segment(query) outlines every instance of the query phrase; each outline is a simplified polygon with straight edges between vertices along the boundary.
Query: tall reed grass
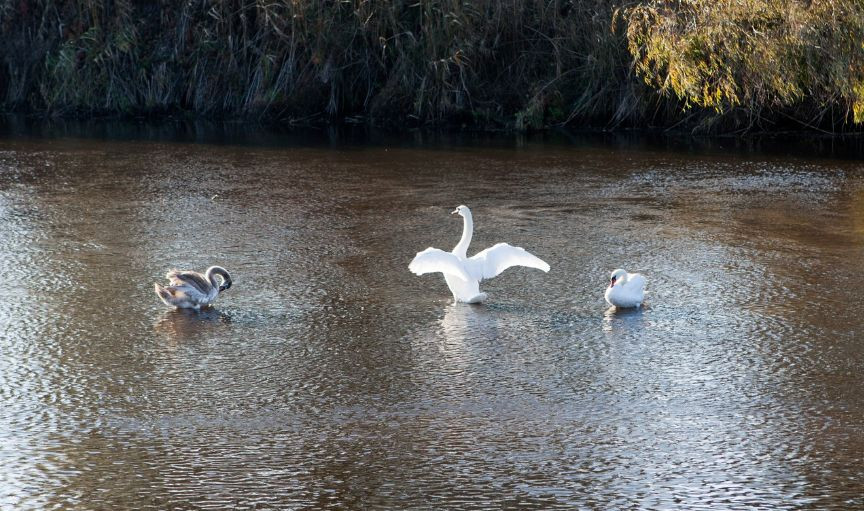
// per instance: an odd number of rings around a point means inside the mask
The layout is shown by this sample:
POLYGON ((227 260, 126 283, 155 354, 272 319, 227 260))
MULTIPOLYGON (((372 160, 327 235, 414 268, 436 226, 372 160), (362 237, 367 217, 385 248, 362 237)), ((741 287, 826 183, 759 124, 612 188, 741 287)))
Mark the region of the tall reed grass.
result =
POLYGON ((641 126, 754 129, 786 117, 824 129, 847 129, 864 118, 864 85, 861 62, 864 20, 857 0, 676 0, 610 2, 602 0, 188 0, 184 2, 115 0, 0 0, 0 105, 3 109, 69 116, 189 114, 199 116, 279 119, 290 122, 364 122, 402 126, 437 123, 529 129, 561 124, 604 127, 641 126))

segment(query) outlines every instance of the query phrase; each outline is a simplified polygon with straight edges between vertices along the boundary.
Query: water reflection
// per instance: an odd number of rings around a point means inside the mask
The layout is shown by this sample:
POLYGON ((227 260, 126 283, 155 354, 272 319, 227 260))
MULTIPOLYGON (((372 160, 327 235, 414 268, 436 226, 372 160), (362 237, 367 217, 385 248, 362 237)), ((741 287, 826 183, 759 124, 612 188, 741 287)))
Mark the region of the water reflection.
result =
POLYGON ((445 307, 443 317, 440 322, 441 331, 445 345, 458 346, 463 346, 473 340, 482 339, 495 339, 497 335, 498 314, 487 306, 481 305, 470 305, 459 303, 451 303, 445 307))
POLYGON ((469 376, 484 362, 484 352, 489 349, 489 344, 499 341, 498 328, 498 315, 484 305, 450 304, 445 308, 444 315, 440 322, 440 335, 435 338, 437 349, 436 363, 440 364, 441 372, 449 375, 446 385, 457 387, 467 385, 469 376))
POLYGON ((637 308, 618 308, 614 306, 610 306, 603 314, 603 330, 609 332, 614 330, 618 331, 622 330, 630 332, 636 331, 644 325, 644 319, 645 309, 648 305, 643 305, 643 307, 637 308))
POLYGON ((223 327, 231 323, 231 315, 223 312, 214 307, 208 307, 200 310, 184 309, 176 309, 166 310, 154 324, 154 329, 157 333, 166 336, 175 341, 180 341, 197 336, 207 335, 209 329, 223 327))

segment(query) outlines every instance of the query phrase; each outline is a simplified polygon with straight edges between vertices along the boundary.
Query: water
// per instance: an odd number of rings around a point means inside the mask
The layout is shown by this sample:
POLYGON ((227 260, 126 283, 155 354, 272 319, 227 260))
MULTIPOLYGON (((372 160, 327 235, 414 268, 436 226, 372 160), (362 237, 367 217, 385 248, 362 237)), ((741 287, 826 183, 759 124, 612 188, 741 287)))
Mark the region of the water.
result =
POLYGON ((856 160, 592 141, 575 143, 524 140, 465 143, 380 140, 369 144, 238 136, 242 143, 172 134, 119 137, 7 133, 0 143, 0 505, 10 509, 558 508, 631 509, 864 509, 864 322, 861 277, 864 266, 864 170, 856 160), (490 298, 484 306, 453 305, 441 276, 414 277, 406 268, 414 253, 430 245, 450 250, 460 236, 461 223, 447 213, 462 202, 473 208, 476 227, 471 253, 503 240, 526 248, 552 264, 551 273, 515 268, 481 286, 490 298), (200 269, 219 263, 231 271, 235 284, 209 311, 198 314, 167 310, 151 290, 169 268, 200 269), (650 293, 644 311, 614 312, 602 299, 609 272, 618 266, 646 274, 650 293))

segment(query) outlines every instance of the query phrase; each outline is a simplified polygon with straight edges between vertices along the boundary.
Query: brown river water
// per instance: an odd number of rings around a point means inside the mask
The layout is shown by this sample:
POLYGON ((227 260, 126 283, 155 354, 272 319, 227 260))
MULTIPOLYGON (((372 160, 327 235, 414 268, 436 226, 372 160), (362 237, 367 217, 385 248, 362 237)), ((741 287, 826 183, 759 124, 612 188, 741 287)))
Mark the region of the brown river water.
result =
POLYGON ((129 136, 111 136, 111 127, 93 131, 2 132, 0 145, 0 509, 501 509, 864 509, 864 166, 859 159, 725 148, 722 141, 705 148, 586 138, 571 140, 413 136, 348 141, 332 135, 256 136, 240 126, 216 136, 132 129, 129 136), (501 240, 524 247, 552 265, 549 273, 517 267, 480 286, 490 297, 482 306, 454 305, 441 275, 414 276, 406 267, 415 253, 429 246, 450 250, 460 238, 461 222, 449 212, 460 203, 472 207, 476 229, 470 255, 501 240), (170 268, 202 270, 215 263, 228 268, 235 282, 208 311, 187 313, 166 309, 151 289, 170 268), (649 293, 643 310, 617 313, 602 300, 609 272, 618 266, 645 274, 649 293))

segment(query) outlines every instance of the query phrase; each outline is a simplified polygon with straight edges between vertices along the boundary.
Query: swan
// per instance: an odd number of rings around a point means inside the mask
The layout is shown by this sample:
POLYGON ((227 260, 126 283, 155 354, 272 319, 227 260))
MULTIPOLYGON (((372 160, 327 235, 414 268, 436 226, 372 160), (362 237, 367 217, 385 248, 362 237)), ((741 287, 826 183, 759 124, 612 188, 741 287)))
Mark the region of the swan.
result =
POLYGON ((179 308, 188 308, 197 310, 201 307, 208 305, 222 292, 230 288, 232 284, 232 280, 228 272, 220 266, 210 266, 204 274, 192 271, 185 271, 171 270, 166 275, 170 285, 164 287, 155 282, 155 291, 161 300, 167 305, 179 308), (216 279, 218 275, 221 279, 221 283, 216 279))
POLYGON ((493 278, 512 266, 525 266, 548 272, 550 268, 547 263, 521 248, 512 246, 506 243, 499 243, 478 253, 471 258, 467 258, 467 250, 472 238, 473 230, 473 217, 468 207, 461 205, 450 214, 457 214, 463 217, 463 231, 461 239, 453 250, 449 252, 430 247, 416 255, 409 265, 409 270, 418 275, 438 272, 443 273, 446 282, 454 298, 454 302, 479 303, 485 300, 487 295, 479 291, 479 283, 483 280, 493 278))
POLYGON ((640 307, 643 301, 644 297, 645 278, 641 274, 635 273, 629 273, 622 269, 615 269, 610 276, 610 283, 605 292, 605 300, 611 305, 622 308, 627 308, 640 307))

